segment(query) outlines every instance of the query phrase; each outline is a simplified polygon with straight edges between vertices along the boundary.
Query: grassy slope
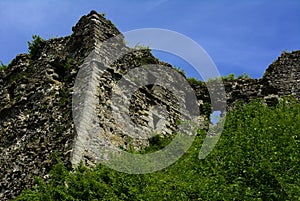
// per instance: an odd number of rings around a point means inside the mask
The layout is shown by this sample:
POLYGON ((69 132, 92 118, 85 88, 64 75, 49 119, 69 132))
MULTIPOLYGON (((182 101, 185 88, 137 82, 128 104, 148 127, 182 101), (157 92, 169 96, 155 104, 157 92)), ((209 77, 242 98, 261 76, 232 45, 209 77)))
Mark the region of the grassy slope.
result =
POLYGON ((198 160, 198 154, 205 135, 200 131, 194 143, 189 150, 181 159, 171 166, 161 171, 143 175, 130 175, 112 170, 100 165, 91 171, 82 166, 77 169, 75 173, 69 173, 60 162, 54 167, 51 178, 47 184, 38 179, 35 189, 24 191, 17 200, 135 200, 300 200, 300 104, 291 103, 287 104, 282 103, 276 107, 270 109, 259 102, 253 102, 245 106, 242 106, 228 114, 225 124, 225 128, 220 139, 212 153, 205 160, 198 160))

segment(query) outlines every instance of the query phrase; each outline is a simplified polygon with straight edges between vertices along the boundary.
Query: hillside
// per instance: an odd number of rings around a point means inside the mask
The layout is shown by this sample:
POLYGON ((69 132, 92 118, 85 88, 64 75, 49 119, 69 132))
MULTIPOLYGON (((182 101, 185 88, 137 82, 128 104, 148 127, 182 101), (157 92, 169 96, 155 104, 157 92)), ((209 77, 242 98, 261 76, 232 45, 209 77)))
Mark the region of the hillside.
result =
MULTIPOLYGON (((99 159, 93 155, 99 146, 120 147, 128 150, 132 148, 136 151, 144 149, 151 144, 151 136, 147 136, 141 140, 132 139, 132 135, 113 119, 113 115, 110 109, 111 91, 114 85, 132 69, 147 64, 161 65, 164 69, 174 69, 171 65, 160 61, 154 57, 149 49, 133 50, 127 47, 120 32, 112 23, 94 11, 82 17, 72 29, 72 35, 60 38, 46 40, 36 37, 29 44, 29 53, 17 55, 6 68, 1 69, 0 76, 0 167, 0 184, 1 188, 0 199, 4 200, 11 199, 20 194, 22 190, 30 188, 34 185, 34 177, 38 176, 45 180, 49 178, 50 171, 56 162, 58 156, 69 171, 81 162, 88 166, 94 166, 99 163, 99 159), (92 52, 96 52, 99 58, 97 65, 106 67, 101 76, 97 77, 98 89, 97 93, 98 101, 96 109, 102 130, 96 135, 87 135, 75 126, 72 111, 72 98, 76 78, 80 69, 86 65, 84 61, 92 52), (112 54, 120 49, 129 51, 130 53, 111 63, 112 54), (99 48, 105 41, 114 36, 121 36, 107 49, 99 48), (81 145, 76 143, 82 139, 86 139, 81 145)), ((211 108, 209 92, 205 83, 189 81, 194 91, 198 107, 200 111, 199 122, 199 127, 206 131, 208 123, 207 118, 212 110, 219 110, 223 112, 235 108, 237 102, 241 101, 247 103, 256 98, 260 98, 271 106, 276 105, 281 97, 292 94, 298 100, 300 92, 299 82, 300 78, 300 50, 289 53, 284 53, 266 69, 265 75, 260 79, 240 79, 224 81, 226 97, 221 97, 217 101, 227 103, 228 108, 211 108)), ((166 126, 161 129, 160 136, 165 137, 171 137, 178 126, 177 121, 181 119, 174 97, 168 90, 154 86, 150 86, 137 91, 131 104, 131 116, 133 120, 132 124, 146 129, 154 120, 154 115, 161 117, 158 111, 149 112, 154 105, 162 105, 167 110, 166 126)), ((218 85, 211 87, 218 92, 218 85)))
POLYGON ((118 172, 100 164, 91 170, 81 165, 74 173, 69 173, 60 161, 52 171, 50 181, 46 184, 40 181, 38 187, 31 191, 24 192, 18 200, 94 200, 173 200, 298 200, 300 196, 300 168, 299 164, 300 152, 300 140, 299 136, 300 128, 299 122, 300 118, 300 104, 294 102, 290 99, 286 99, 275 107, 268 107, 260 101, 254 101, 245 106, 239 106, 228 114, 222 135, 216 146, 209 156, 203 160, 199 160, 198 155, 205 136, 203 131, 199 131, 193 144, 183 157, 170 167, 156 173, 135 175, 118 172))

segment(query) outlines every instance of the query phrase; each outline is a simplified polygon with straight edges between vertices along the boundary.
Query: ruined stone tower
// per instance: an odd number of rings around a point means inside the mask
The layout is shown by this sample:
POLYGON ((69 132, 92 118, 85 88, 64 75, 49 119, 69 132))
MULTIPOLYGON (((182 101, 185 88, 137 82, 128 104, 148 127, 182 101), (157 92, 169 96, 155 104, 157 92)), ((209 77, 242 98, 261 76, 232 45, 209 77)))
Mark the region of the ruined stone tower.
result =
MULTIPOLYGON (((97 163, 97 159, 86 148, 75 143, 81 131, 75 129, 72 113, 72 96, 74 92, 75 79, 86 58, 106 40, 112 37, 120 35, 119 41, 108 50, 104 50, 96 53, 103 59, 98 65, 106 66, 99 80, 99 96, 98 103, 96 108, 101 125, 101 135, 98 140, 94 136, 85 140, 90 142, 94 139, 96 144, 89 143, 84 146, 92 146, 97 145, 121 147, 125 149, 132 145, 136 148, 147 146, 147 137, 143 140, 132 141, 120 124, 115 123, 109 108, 112 86, 126 74, 130 68, 135 68, 145 64, 158 64, 171 69, 171 65, 158 61, 149 50, 141 50, 133 51, 114 62, 110 62, 110 53, 119 49, 131 49, 123 43, 122 35, 112 23, 97 12, 93 11, 87 15, 82 17, 76 25, 72 28, 73 32, 70 36, 42 41, 38 44, 36 54, 21 54, 16 56, 6 69, 0 71, 0 185, 0 200, 10 199, 19 194, 24 189, 32 187, 34 183, 34 177, 39 176, 47 180, 49 172, 55 161, 55 157, 60 157, 69 168, 82 159, 87 165, 93 165, 97 163)), ((228 107, 232 108, 237 101, 247 102, 255 98, 272 99, 291 94, 299 99, 300 63, 300 50, 289 53, 284 53, 272 64, 268 67, 264 76, 260 79, 240 79, 224 82, 228 107)), ((155 132, 158 127, 161 135, 171 135, 176 128, 176 120, 180 119, 177 106, 171 92, 157 86, 149 86, 137 91, 132 98, 130 110, 131 121, 141 126, 146 125, 151 128, 150 132, 155 132), (165 113, 166 115, 164 124, 158 122, 165 113), (160 105, 162 109, 155 109, 155 105, 160 105), (158 112, 164 110, 164 114, 158 112)), ((209 94, 205 84, 191 83, 201 111, 202 105, 210 101, 209 94)))

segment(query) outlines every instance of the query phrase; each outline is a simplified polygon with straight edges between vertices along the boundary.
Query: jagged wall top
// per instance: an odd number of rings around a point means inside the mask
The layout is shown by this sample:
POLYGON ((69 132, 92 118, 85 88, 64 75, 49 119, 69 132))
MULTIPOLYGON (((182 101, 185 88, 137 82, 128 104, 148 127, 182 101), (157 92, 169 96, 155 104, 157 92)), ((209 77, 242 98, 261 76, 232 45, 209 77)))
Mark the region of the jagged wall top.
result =
MULTIPOLYGON (((33 176, 39 176, 46 179, 53 164, 53 152, 57 151, 62 159, 66 164, 69 162, 75 136, 75 131, 72 116, 72 89, 81 63, 96 46, 109 38, 120 34, 117 28, 108 20, 93 10, 87 15, 82 17, 74 27, 72 35, 61 38, 56 38, 45 41, 40 48, 37 57, 32 58, 27 54, 18 55, 11 63, 9 67, 0 73, 0 165, 0 196, 1 200, 11 199, 23 189, 31 187, 34 183, 33 176)), ((261 79, 240 79, 224 83, 227 94, 227 104, 232 105, 239 100, 249 100, 253 98, 262 98, 274 95, 276 96, 292 94, 299 96, 300 92, 300 51, 295 51, 291 53, 283 53, 267 70, 265 76, 261 79)), ((141 65, 141 58, 148 58, 146 62, 158 62, 150 52, 145 51, 132 54, 115 64, 115 68, 104 77, 107 83, 103 83, 103 89, 107 89, 112 78, 120 75, 117 71, 127 72, 129 66, 137 67, 141 65)), ((202 85, 193 85, 197 98, 201 104, 209 102, 209 94, 203 82, 202 85)), ((105 104, 109 104, 109 90, 104 90, 100 100, 105 104)), ((104 111, 101 118, 106 122, 108 113, 104 111)), ((107 134, 112 129, 117 124, 110 127, 106 126, 107 134)), ((150 100, 152 96, 146 96, 144 102, 150 100)), ((145 112, 139 108, 132 112, 145 112)), ((141 102, 141 98, 136 98, 137 102, 141 102)), ((141 115, 135 115, 140 120, 141 115)))
POLYGON ((83 16, 79 21, 72 29, 73 32, 72 37, 77 38, 79 37, 82 41, 84 43, 90 47, 95 47, 97 43, 102 42, 108 39, 117 35, 122 35, 119 31, 111 21, 105 18, 104 17, 103 15, 99 14, 95 11, 91 11, 88 15, 83 16))
POLYGON ((271 92, 278 95, 286 95, 288 93, 300 99, 300 51, 292 51, 291 53, 283 52, 280 57, 269 66, 265 72, 264 76, 261 80, 265 83, 264 90, 266 92, 271 92))

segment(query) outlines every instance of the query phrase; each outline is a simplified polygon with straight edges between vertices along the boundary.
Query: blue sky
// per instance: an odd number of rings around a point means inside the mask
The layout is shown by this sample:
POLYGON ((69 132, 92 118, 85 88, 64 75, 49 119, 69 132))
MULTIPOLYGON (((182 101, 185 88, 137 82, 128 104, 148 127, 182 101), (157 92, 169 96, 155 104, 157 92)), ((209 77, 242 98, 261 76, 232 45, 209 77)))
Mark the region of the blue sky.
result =
MULTIPOLYGON (((211 57, 222 75, 233 73, 237 75, 247 72, 252 78, 260 78, 266 69, 283 51, 300 50, 300 0, 294 0, 230 0, 226 1, 208 0, 204 1, 200 0, 121 0, 41 0, 0 0, 0 60, 7 65, 17 54, 27 52, 27 41, 31 40, 31 36, 35 34, 47 38, 68 35, 72 33, 71 29, 82 16, 89 13, 91 9, 106 13, 106 17, 114 23, 121 32, 142 28, 161 28, 173 30, 189 37, 195 41, 205 49, 211 57)), ((187 63, 177 57, 161 54, 156 54, 163 60, 187 70, 189 76, 196 76, 187 63)))

